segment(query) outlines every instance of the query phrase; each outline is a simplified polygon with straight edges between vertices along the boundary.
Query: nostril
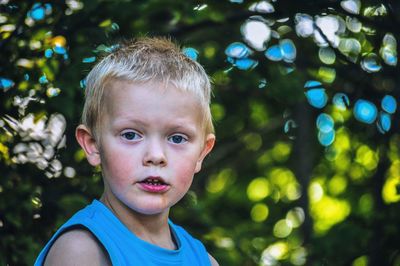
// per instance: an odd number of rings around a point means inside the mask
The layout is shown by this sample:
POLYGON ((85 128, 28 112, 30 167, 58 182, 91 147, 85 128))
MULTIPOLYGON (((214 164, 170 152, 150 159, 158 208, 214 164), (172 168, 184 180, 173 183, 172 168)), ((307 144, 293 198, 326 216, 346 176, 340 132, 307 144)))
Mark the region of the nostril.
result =
POLYGON ((146 146, 144 155, 143 159, 143 163, 147 165, 165 165, 167 162, 163 145, 160 140, 156 140, 152 139, 147 142, 147 146, 146 146))
POLYGON ((144 160, 146 165, 165 165, 166 163, 166 161, 164 157, 154 157, 150 158, 147 158, 144 160))

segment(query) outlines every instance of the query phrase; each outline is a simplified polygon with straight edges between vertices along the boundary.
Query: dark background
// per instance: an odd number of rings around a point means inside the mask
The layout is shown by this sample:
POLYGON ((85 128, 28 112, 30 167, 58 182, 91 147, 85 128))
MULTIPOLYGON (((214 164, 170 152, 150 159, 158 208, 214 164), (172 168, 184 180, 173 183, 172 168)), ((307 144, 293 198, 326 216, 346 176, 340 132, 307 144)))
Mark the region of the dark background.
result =
MULTIPOLYGON (((386 94, 399 99, 400 92, 399 67, 385 64, 380 53, 384 36, 389 33, 398 39, 400 6, 397 1, 361 1, 358 15, 347 11, 342 6, 358 1, 270 1, 275 12, 267 13, 248 10, 255 1, 239 3, 227 1, 174 1, 170 0, 122 1, 66 1, 38 2, 9 0, 0 3, 0 77, 12 80, 14 85, 9 88, 4 83, 1 90, 0 173, 0 265, 31 265, 40 250, 57 228, 76 211, 100 196, 103 189, 99 170, 90 168, 74 138, 74 131, 79 122, 84 90, 80 84, 93 64, 84 59, 104 53, 120 39, 148 35, 170 36, 185 47, 193 47, 199 52, 198 59, 213 80, 214 94, 212 107, 217 135, 216 148, 206 161, 203 171, 196 176, 191 192, 171 212, 172 219, 203 241, 212 255, 223 265, 400 265, 400 194, 400 144, 398 111, 391 116, 392 128, 382 135, 375 124, 363 124, 354 118, 352 109, 358 98, 370 101, 381 111, 381 101, 386 94), (273 61, 266 59, 263 51, 255 51, 249 56, 259 63, 254 69, 240 70, 228 63, 224 50, 232 42, 244 42, 240 27, 249 17, 256 15, 283 39, 291 39, 296 46, 297 56, 295 62, 273 61), (331 43, 326 43, 337 54, 333 64, 324 64, 319 56, 319 47, 312 36, 304 38, 296 34, 295 15, 302 13, 315 18, 329 14, 339 17, 344 21, 356 18, 363 26, 357 33, 346 29, 337 35, 340 40, 352 38, 360 44, 360 51, 343 52, 331 43), (332 145, 325 147, 318 142, 315 120, 323 112, 334 117, 336 137, 332 145), (304 85, 309 80, 320 80, 329 98, 328 104, 322 109, 313 108, 306 100, 304 85), (49 120, 53 114, 61 114, 65 119, 66 146, 49 155, 43 150, 55 148, 61 141, 49 120), (371 52, 377 55, 381 70, 371 73, 359 66, 371 52), (347 93, 350 103, 346 111, 336 109, 331 101, 337 92, 347 93), (40 19, 32 19, 32 8, 38 12, 43 9, 46 14, 40 19), (52 56, 44 56, 47 49, 54 51, 52 56), (66 49, 56 54, 56 45, 66 49), (44 73, 48 82, 38 82, 44 73), (34 119, 29 124, 28 114, 32 114, 34 119)), ((266 47, 277 44, 280 40, 271 37, 266 47)), ((397 57, 398 47, 389 47, 397 57)))

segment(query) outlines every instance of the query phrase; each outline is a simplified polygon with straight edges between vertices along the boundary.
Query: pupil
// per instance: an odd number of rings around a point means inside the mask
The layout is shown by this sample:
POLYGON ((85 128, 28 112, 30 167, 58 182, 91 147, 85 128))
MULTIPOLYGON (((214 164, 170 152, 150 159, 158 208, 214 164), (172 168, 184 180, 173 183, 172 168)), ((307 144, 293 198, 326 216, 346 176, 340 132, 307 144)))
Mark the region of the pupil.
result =
POLYGON ((173 136, 173 142, 178 143, 180 143, 181 142, 183 137, 181 136, 173 136))
POLYGON ((136 134, 132 132, 129 132, 125 133, 126 138, 129 139, 134 139, 135 135, 136 134))

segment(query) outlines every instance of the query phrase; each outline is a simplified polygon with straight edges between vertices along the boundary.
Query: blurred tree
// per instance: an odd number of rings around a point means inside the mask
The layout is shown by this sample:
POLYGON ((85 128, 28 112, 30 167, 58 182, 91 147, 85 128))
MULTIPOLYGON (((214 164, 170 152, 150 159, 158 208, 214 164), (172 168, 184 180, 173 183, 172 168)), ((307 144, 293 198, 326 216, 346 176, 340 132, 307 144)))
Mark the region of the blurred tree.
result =
POLYGON ((196 179, 191 193, 172 210, 173 219, 204 241, 210 251, 222 265, 400 265, 400 237, 398 204, 400 200, 399 119, 396 109, 400 86, 397 63, 400 4, 394 1, 345 0, 341 1, 193 1, 150 0, 144 1, 23 1, 1 0, 0 5, 0 74, 2 129, 0 133, 0 265, 31 265, 39 251, 55 230, 71 215, 102 192, 100 172, 90 169, 74 139, 74 129, 78 123, 82 105, 85 76, 100 54, 109 52, 119 39, 145 35, 169 35, 183 45, 197 50, 199 62, 203 64, 214 81, 214 100, 212 106, 218 137, 217 147, 196 179))

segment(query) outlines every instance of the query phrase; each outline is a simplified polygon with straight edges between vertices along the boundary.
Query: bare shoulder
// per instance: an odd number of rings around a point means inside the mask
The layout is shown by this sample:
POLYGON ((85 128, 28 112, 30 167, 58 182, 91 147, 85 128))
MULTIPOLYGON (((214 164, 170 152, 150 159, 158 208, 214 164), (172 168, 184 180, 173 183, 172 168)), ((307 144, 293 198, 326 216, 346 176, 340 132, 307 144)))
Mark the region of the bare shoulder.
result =
POLYGON ((209 254, 208 254, 210 261, 211 265, 214 266, 219 266, 219 264, 215 259, 214 257, 209 254))
POLYGON ((104 250, 100 243, 97 240, 90 232, 84 229, 74 229, 63 234, 56 240, 50 249, 44 264, 46 266, 57 265, 61 266, 66 265, 100 265, 102 266, 111 265, 108 255, 104 250))

